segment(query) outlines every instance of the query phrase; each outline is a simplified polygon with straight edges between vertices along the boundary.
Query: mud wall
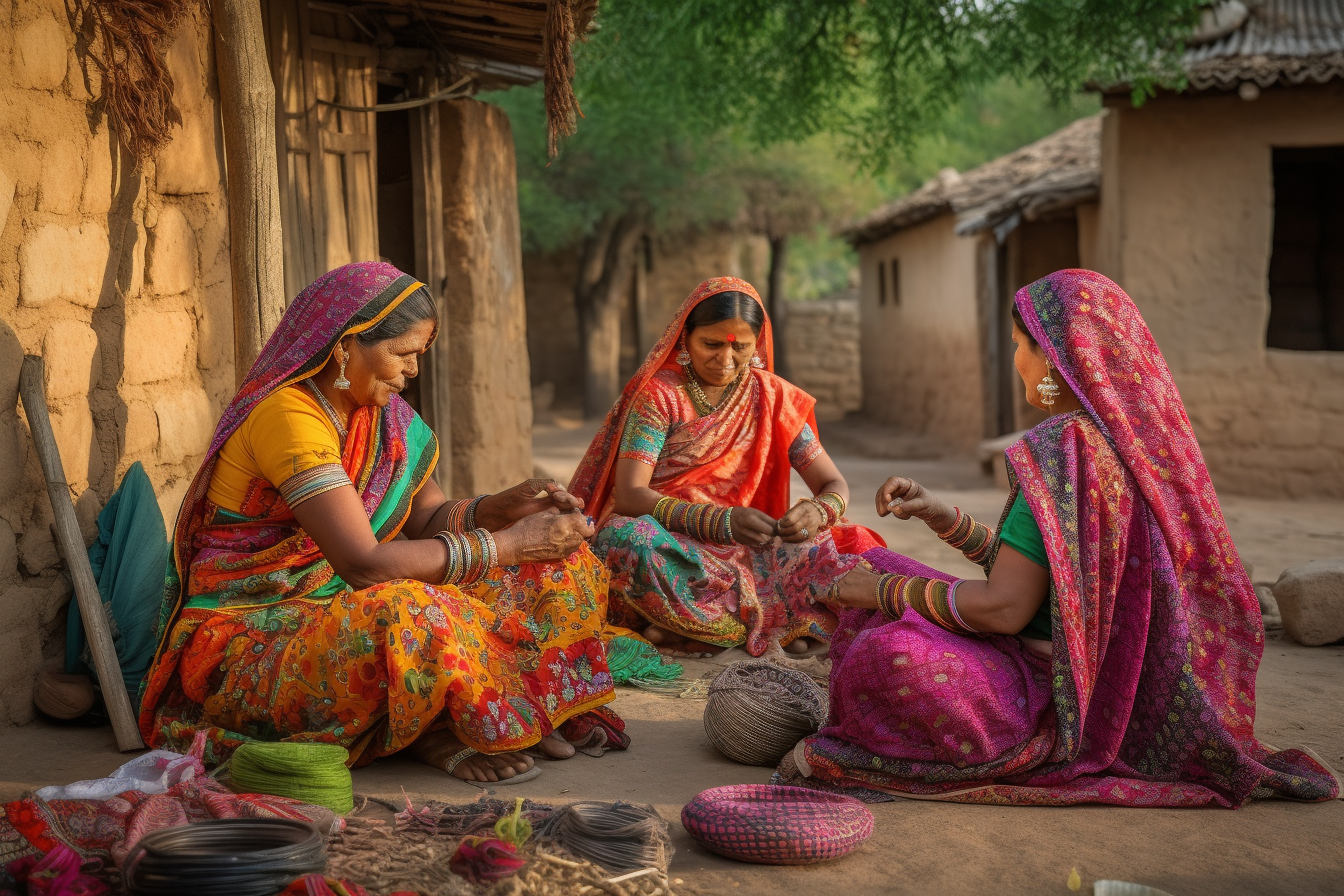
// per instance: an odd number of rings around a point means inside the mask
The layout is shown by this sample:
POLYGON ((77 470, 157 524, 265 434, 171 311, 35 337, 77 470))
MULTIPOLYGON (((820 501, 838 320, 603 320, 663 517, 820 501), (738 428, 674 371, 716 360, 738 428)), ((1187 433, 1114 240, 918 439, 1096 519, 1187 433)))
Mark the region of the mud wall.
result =
POLYGON ((1161 96, 1134 110, 1126 100, 1107 101, 1111 112, 1104 118, 1102 202, 1099 217, 1099 268, 1122 285, 1140 308, 1171 368, 1218 489, 1267 496, 1344 497, 1344 353, 1289 351, 1265 348, 1269 311, 1268 276, 1273 230, 1272 147, 1344 145, 1344 84, 1267 88, 1252 102, 1231 93, 1161 96))
POLYGON ((150 475, 169 528, 233 385, 231 302, 226 213, 211 34, 203 11, 190 12, 167 56, 183 121, 157 155, 139 167, 122 152, 95 104, 101 92, 97 68, 79 52, 67 8, 60 0, 0 1, 0 657, 0 725, 32 719, 31 686, 37 670, 62 656, 69 585, 51 535, 52 514, 17 389, 23 354, 41 354, 46 364, 45 391, 65 472, 86 539, 93 539, 97 514, 130 464, 140 460, 150 475))

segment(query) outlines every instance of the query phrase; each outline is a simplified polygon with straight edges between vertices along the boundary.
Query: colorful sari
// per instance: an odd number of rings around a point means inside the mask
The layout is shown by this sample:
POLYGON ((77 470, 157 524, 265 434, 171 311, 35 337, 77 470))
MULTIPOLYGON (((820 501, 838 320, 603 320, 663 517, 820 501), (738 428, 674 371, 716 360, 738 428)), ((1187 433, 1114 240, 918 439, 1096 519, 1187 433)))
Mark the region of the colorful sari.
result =
MULTIPOLYGON (((208 734, 207 758, 218 762, 245 739, 326 742, 347 746, 356 765, 405 748, 427 731, 449 726, 467 746, 496 753, 527 747, 582 714, 596 711, 610 743, 623 746, 620 719, 600 707, 613 699, 613 682, 601 641, 606 612, 606 570, 586 547, 565 561, 493 570, 485 581, 465 589, 402 579, 354 591, 337 574, 296 520, 275 482, 255 480, 240 513, 227 510, 209 500, 209 486, 221 449, 262 399, 321 370, 341 338, 373 327, 422 284, 388 264, 364 263, 341 267, 319 278, 295 299, 224 414, 178 516, 157 654, 143 689, 140 724, 146 743, 182 751, 199 730, 208 734)), ((406 402, 394 395, 386 408, 364 407, 353 413, 339 462, 360 495, 374 534, 383 543, 397 536, 438 458, 437 439, 406 402)))
MULTIPOLYGON (((752 655, 762 655, 774 642, 785 643, 804 635, 828 640, 836 616, 819 600, 858 562, 857 552, 883 543, 865 529, 842 524, 801 544, 776 544, 761 548, 706 543, 665 528, 649 515, 633 519, 614 512, 614 472, 626 426, 637 404, 653 390, 684 390, 684 375, 673 359, 687 316, 701 302, 721 292, 739 291, 761 302, 751 285, 737 278, 716 278, 703 282, 685 301, 600 428, 570 484, 570 491, 585 500, 599 520, 594 549, 610 568, 613 617, 632 627, 645 620, 685 637, 720 646, 744 645, 752 655)), ((813 398, 774 374, 771 326, 767 316, 756 345, 763 367, 749 368, 727 402, 706 416, 673 423, 659 451, 649 487, 660 494, 697 503, 753 507, 778 520, 789 509, 790 449, 806 426, 817 432, 813 398)))
MULTIPOLYGON (((847 611, 832 645, 831 712, 828 726, 799 744, 777 777, 879 799, 896 795, 957 801, 1039 805, 1094 803, 1154 806, 1239 805, 1254 797, 1326 800, 1339 794, 1334 776, 1305 751, 1268 748, 1254 738, 1255 677, 1265 644, 1259 606, 1230 536, 1190 424, 1163 357, 1133 303, 1117 285, 1092 271, 1070 270, 1051 275, 1017 292, 1016 303, 1030 332, 1079 398, 1085 410, 1050 418, 1007 450, 1012 502, 1020 491, 1039 525, 1050 564, 1053 656, 1046 658, 1009 636, 964 637, 946 632, 912 613, 896 623, 873 611, 847 611)), ((865 555, 879 570, 952 579, 889 551, 865 555)))

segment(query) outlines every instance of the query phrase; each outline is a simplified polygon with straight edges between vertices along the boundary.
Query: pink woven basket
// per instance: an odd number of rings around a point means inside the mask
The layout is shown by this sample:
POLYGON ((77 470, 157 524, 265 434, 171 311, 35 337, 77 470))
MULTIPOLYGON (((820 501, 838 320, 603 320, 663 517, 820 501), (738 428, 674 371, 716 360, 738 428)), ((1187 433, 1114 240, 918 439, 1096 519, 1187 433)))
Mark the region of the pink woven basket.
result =
POLYGON ((764 785, 736 785, 704 790, 683 808, 681 820, 685 829, 698 843, 721 855, 747 862, 784 865, 811 864, 844 855, 872 836, 874 821, 870 812, 858 799, 799 787, 764 785))

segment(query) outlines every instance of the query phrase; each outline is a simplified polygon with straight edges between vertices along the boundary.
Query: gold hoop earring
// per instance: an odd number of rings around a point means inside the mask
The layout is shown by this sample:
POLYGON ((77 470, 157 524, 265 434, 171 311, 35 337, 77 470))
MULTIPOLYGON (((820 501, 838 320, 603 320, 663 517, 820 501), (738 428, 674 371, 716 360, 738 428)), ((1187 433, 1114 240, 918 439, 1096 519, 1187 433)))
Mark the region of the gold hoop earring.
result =
POLYGON ((1046 375, 1040 383, 1036 387, 1041 403, 1047 408, 1051 408, 1055 403, 1056 399, 1060 393, 1060 388, 1051 375, 1051 366, 1047 359, 1047 371, 1046 375))
POLYGON ((338 375, 333 384, 337 390, 349 390, 351 386, 351 382, 345 375, 348 356, 343 353, 340 355, 338 375))

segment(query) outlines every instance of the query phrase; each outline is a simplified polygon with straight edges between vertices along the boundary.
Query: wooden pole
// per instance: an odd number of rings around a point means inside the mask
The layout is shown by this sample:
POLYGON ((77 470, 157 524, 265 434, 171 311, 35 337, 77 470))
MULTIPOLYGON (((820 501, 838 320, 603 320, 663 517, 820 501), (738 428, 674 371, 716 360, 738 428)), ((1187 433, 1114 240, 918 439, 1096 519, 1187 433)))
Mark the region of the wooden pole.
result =
POLYGON ((48 495, 53 510, 56 535, 70 572, 78 605, 95 663, 95 667, 120 751, 138 750, 144 747, 116 654, 110 627, 79 527, 51 424, 44 394, 43 360, 30 354, 23 359, 20 378, 20 394, 46 483, 48 495))
POLYGON ((266 52, 259 0, 212 0, 212 9, 226 161, 234 315, 235 381, 240 385, 285 309, 282 226, 276 145, 275 91, 266 52))

